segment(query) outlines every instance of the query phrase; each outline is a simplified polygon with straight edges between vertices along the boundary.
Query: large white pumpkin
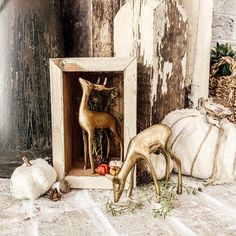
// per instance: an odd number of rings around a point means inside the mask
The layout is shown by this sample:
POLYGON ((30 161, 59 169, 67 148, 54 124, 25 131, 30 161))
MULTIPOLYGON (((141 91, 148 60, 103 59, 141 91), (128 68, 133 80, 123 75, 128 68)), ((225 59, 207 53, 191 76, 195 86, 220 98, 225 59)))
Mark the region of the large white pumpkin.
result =
POLYGON ((173 133, 172 136, 171 146, 172 150, 181 161, 182 167, 182 174, 204 179, 208 179, 208 182, 216 184, 231 182, 235 180, 236 174, 236 125, 230 122, 226 119, 222 119, 218 124, 212 119, 208 119, 208 117, 196 109, 184 109, 182 110, 177 110, 172 112, 166 116, 162 123, 171 127, 173 133))
POLYGON ((39 159, 34 160, 30 161, 30 165, 23 164, 22 166, 16 168, 13 173, 11 177, 11 190, 13 197, 17 198, 18 199, 35 199, 42 195, 55 183, 57 176, 55 169, 51 166, 44 160, 39 158, 39 159))
MULTIPOLYGON (((156 175, 158 180, 161 180, 165 178, 166 176, 166 162, 164 157, 160 154, 151 153, 149 157, 150 157, 151 162, 155 170, 156 175)), ((138 164, 138 170, 141 171, 148 171, 150 174, 151 172, 151 171, 146 161, 144 160, 140 160, 138 164)), ((173 169, 173 162, 174 161, 170 160, 170 166, 169 173, 171 173, 173 169)))

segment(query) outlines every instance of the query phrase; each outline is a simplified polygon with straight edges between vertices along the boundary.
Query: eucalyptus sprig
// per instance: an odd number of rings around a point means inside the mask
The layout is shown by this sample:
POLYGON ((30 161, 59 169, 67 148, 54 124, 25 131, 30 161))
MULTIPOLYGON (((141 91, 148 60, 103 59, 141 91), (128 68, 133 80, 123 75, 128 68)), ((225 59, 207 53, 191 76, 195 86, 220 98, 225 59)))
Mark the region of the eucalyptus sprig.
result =
MULTIPOLYGON (((181 205, 176 192, 178 186, 176 182, 170 181, 161 181, 160 184, 161 191, 161 195, 158 202, 156 197, 155 187, 153 183, 139 187, 137 197, 137 199, 130 199, 124 204, 115 203, 109 200, 107 201, 106 206, 106 211, 114 216, 125 214, 130 212, 134 213, 138 210, 143 208, 145 205, 145 203, 155 203, 156 207, 152 209, 152 213, 155 219, 156 217, 165 219, 170 214, 173 209, 175 209, 181 205)), ((187 185, 183 185, 183 191, 190 195, 191 194, 196 195, 198 191, 202 191, 201 188, 197 188, 187 185)))
POLYGON ((143 203, 140 201, 136 201, 128 200, 126 204, 116 204, 113 202, 109 200, 108 200, 106 204, 106 208, 107 212, 111 213, 114 216, 120 215, 126 213, 128 211, 134 213, 135 213, 137 209, 142 209, 143 207, 143 203))

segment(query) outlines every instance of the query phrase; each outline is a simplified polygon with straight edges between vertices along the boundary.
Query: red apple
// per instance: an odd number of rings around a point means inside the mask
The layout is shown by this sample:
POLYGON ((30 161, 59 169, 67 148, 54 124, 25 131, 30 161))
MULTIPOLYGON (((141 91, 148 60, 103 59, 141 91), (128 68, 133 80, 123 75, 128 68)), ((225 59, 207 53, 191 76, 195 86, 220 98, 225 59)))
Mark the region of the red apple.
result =
POLYGON ((104 175, 108 173, 109 171, 109 165, 107 164, 100 164, 97 168, 97 173, 100 175, 104 175))

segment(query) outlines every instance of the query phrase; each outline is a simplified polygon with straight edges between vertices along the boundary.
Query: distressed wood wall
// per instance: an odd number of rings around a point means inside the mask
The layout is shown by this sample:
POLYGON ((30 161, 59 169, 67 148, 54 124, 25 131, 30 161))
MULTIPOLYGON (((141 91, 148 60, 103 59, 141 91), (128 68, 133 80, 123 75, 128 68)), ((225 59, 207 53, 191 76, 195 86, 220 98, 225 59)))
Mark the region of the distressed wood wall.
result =
POLYGON ((124 4, 124 0, 62 0, 63 24, 64 32, 64 36, 65 52, 66 56, 72 57, 101 56, 113 56, 113 20, 116 14, 120 7, 124 4))
POLYGON ((63 56, 63 49, 60 19, 60 5, 59 1, 47 0, 36 1, 32 0, 16 0, 6 1, 0 1, 0 66, 0 164, 0 177, 7 177, 17 164, 21 163, 20 157, 23 155, 23 151, 33 151, 37 156, 41 156, 51 155, 51 131, 50 100, 49 69, 48 60, 51 57, 63 56))
POLYGON ((154 15, 154 52, 153 69, 154 71, 152 79, 153 83, 152 84, 151 105, 152 109, 151 118, 151 125, 160 122, 170 112, 176 109, 180 109, 185 107, 185 89, 186 67, 187 43, 187 16, 182 4, 177 0, 168 0, 160 2, 160 3, 155 10, 154 15))
POLYGON ((185 104, 185 89, 184 85, 185 81, 187 41, 187 18, 184 10, 181 4, 176 0, 167 1, 135 0, 137 1, 130 0, 123 6, 115 17, 114 30, 114 48, 116 56, 137 56, 138 60, 138 110, 137 114, 138 120, 138 132, 153 124, 160 122, 166 114, 178 108, 184 108, 185 104))

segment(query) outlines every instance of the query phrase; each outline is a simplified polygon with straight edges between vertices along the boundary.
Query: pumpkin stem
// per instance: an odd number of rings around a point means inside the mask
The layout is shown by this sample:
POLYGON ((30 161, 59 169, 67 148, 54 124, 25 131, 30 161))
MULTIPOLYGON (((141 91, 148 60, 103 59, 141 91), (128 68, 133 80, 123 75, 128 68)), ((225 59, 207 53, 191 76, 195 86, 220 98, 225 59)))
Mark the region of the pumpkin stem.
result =
POLYGON ((26 165, 26 166, 30 167, 28 166, 32 166, 32 164, 31 164, 26 156, 23 156, 22 159, 26 165))

